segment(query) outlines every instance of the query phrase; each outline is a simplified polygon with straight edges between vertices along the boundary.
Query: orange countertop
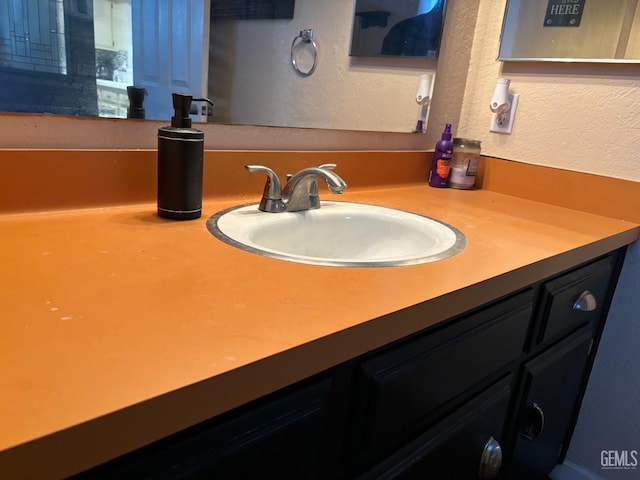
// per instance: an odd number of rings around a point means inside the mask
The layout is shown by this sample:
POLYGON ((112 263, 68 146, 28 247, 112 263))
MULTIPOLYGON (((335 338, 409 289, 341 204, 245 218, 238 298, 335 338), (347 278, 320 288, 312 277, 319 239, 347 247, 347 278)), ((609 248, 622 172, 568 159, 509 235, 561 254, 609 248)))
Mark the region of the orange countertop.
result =
POLYGON ((290 263, 244 252, 216 240, 205 228, 206 217, 235 204, 259 201, 259 195, 206 199, 201 220, 178 222, 157 218, 154 203, 42 213, 0 215, 1 312, 0 345, 0 478, 61 477, 80 471, 189 426, 577 264, 637 240, 640 236, 638 224, 485 190, 431 189, 424 183, 407 183, 383 188, 354 188, 335 198, 324 192, 323 198, 385 205, 427 215, 457 227, 467 238, 466 248, 455 257, 424 265, 384 268, 338 268, 290 263))

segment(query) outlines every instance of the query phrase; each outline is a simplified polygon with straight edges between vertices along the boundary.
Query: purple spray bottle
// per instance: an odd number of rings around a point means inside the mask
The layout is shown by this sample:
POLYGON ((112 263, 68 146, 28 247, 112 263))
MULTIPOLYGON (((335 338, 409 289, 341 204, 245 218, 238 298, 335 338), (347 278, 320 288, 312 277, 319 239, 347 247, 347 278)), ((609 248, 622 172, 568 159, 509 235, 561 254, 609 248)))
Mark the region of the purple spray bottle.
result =
POLYGON ((429 186, 441 188, 448 186, 448 179, 450 168, 450 163, 452 155, 453 147, 451 128, 451 124, 446 124, 440 141, 436 143, 434 155, 429 177, 429 186))

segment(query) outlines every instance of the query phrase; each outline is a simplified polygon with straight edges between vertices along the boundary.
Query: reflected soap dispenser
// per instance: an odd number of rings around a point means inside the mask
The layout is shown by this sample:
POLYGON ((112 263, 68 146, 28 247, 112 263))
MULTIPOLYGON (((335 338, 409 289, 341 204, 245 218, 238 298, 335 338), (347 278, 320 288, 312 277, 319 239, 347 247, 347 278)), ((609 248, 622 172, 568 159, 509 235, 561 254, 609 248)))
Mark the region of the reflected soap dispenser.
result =
POLYGON ((189 114, 193 98, 190 94, 172 93, 174 111, 170 126, 162 127, 158 129, 157 180, 157 211, 159 216, 176 220, 183 220, 196 219, 201 216, 202 202, 204 132, 191 127, 191 121, 189 114))

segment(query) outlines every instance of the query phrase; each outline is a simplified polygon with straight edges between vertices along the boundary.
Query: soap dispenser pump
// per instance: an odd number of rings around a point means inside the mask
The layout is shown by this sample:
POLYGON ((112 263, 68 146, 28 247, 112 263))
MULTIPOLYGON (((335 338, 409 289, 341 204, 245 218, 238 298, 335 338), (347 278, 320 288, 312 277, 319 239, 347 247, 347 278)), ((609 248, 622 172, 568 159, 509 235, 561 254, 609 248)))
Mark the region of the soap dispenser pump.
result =
POLYGON ((193 98, 190 94, 172 93, 174 114, 171 120, 171 125, 159 128, 158 132, 157 211, 159 216, 170 219, 181 220, 197 219, 201 216, 202 202, 204 132, 191 127, 191 121, 189 114, 193 98))

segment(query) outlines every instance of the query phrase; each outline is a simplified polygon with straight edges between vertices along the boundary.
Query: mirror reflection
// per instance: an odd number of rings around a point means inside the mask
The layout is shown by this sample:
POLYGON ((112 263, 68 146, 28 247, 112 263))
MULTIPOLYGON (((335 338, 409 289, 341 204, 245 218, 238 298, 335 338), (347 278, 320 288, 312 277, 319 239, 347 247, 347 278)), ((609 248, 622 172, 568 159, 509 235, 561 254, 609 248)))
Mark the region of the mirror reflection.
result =
POLYGON ((443 24, 445 0, 417 0, 405 2, 400 2, 396 0, 356 0, 350 55, 355 56, 409 56, 416 57, 437 58, 443 24))
MULTIPOLYGON (((167 120, 171 115, 171 91, 188 92, 195 96, 213 98, 215 109, 194 102, 193 120, 229 124, 407 132, 413 131, 419 109, 415 98, 421 74, 435 72, 436 63, 432 59, 348 57, 356 2, 321 2, 310 0, 296 0, 294 18, 249 20, 217 18, 210 22, 209 0, 162 2, 155 0, 48 0, 32 1, 0 0, 0 81, 4 87, 0 93, 0 110, 7 111, 114 117, 126 117, 129 103, 126 86, 137 85, 147 93, 143 96, 146 118, 167 120), (318 66, 313 75, 303 78, 292 68, 289 49, 296 34, 307 28, 314 28, 318 50, 318 66)), ((307 52, 301 50, 299 61, 304 64, 307 52)))
POLYGON ((614 2, 575 0, 508 0, 504 18, 498 60, 507 61, 527 60, 540 61, 559 61, 631 63, 640 62, 640 11, 637 0, 619 0, 614 2))
POLYGON ((95 52, 92 5, 85 2, 64 2, 60 0, 46 0, 39 2, 26 2, 7 0, 0 0, 0 82, 3 88, 0 94, 0 110, 5 111, 57 113, 76 115, 98 115, 96 80, 95 52))

